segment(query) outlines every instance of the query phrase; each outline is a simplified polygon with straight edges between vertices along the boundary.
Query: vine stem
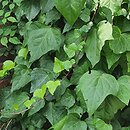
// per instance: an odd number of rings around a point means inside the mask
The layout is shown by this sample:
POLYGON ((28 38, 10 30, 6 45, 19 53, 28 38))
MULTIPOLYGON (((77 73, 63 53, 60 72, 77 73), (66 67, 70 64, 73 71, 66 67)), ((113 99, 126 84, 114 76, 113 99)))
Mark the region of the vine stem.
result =
POLYGON ((0 130, 2 130, 6 123, 3 123, 1 127, 0 126, 0 130))
POLYGON ((97 13, 99 9, 99 5, 100 5, 98 0, 98 4, 96 8, 96 12, 95 10, 94 13, 91 19, 92 23, 93 22, 97 13))
POLYGON ((7 124, 6 128, 4 129, 7 130, 8 130, 8 128, 12 121, 12 118, 7 124))

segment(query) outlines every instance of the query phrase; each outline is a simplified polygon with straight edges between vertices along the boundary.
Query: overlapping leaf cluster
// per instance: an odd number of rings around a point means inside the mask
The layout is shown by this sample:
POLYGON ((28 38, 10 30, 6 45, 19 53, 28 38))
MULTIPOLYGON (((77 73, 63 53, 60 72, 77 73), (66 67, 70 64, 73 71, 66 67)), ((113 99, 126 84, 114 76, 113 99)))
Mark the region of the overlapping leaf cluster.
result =
POLYGON ((7 129, 11 130, 15 129, 24 130, 35 130, 33 129, 41 130, 43 129, 66 130, 125 130, 130 129, 130 106, 129 102, 130 98, 130 4, 129 0, 0 0, 0 26, 0 36, 2 47, 0 51, 1 56, 10 53, 14 55, 15 57, 14 61, 4 61, 2 70, 0 70, 0 77, 5 79, 11 69, 11 85, 0 90, 0 107, 1 111, 0 116, 0 123, 1 129, 7 129))

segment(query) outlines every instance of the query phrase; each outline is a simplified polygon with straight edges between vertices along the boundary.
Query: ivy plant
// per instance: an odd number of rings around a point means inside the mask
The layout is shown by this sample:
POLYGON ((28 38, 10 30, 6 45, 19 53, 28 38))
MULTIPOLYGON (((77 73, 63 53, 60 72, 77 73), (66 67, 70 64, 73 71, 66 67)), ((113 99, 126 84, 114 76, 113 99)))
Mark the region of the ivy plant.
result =
POLYGON ((130 4, 129 0, 48 0, 0 0, 0 57, 1 55, 0 84, 5 82, 9 77, 10 83, 0 87, 0 129, 3 130, 44 130, 125 130, 130 130, 130 102, 129 104, 130 98, 130 4), (11 54, 14 58, 9 58, 11 54))

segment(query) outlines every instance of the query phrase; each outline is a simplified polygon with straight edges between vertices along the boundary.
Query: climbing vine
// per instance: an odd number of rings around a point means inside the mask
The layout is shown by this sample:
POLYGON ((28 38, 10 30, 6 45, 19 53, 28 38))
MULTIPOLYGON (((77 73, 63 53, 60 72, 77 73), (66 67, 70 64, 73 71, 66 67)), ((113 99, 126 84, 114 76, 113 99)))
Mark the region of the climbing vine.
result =
POLYGON ((129 0, 57 0, 0 0, 0 111, 0 130, 27 130, 48 130, 46 129, 55 130, 130 130, 130 121, 129 117, 130 113, 130 106, 129 102, 130 98, 130 4, 129 0))

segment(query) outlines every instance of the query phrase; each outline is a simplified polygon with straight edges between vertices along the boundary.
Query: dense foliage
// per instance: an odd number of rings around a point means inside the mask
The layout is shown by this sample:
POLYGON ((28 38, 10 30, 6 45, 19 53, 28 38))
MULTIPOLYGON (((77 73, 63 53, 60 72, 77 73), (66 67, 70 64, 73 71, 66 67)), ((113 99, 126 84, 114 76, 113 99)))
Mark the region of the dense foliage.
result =
POLYGON ((0 54, 1 58, 0 83, 0 130, 45 130, 49 129, 60 130, 130 130, 130 106, 129 102, 130 98, 130 4, 129 0, 0 0, 0 54))

